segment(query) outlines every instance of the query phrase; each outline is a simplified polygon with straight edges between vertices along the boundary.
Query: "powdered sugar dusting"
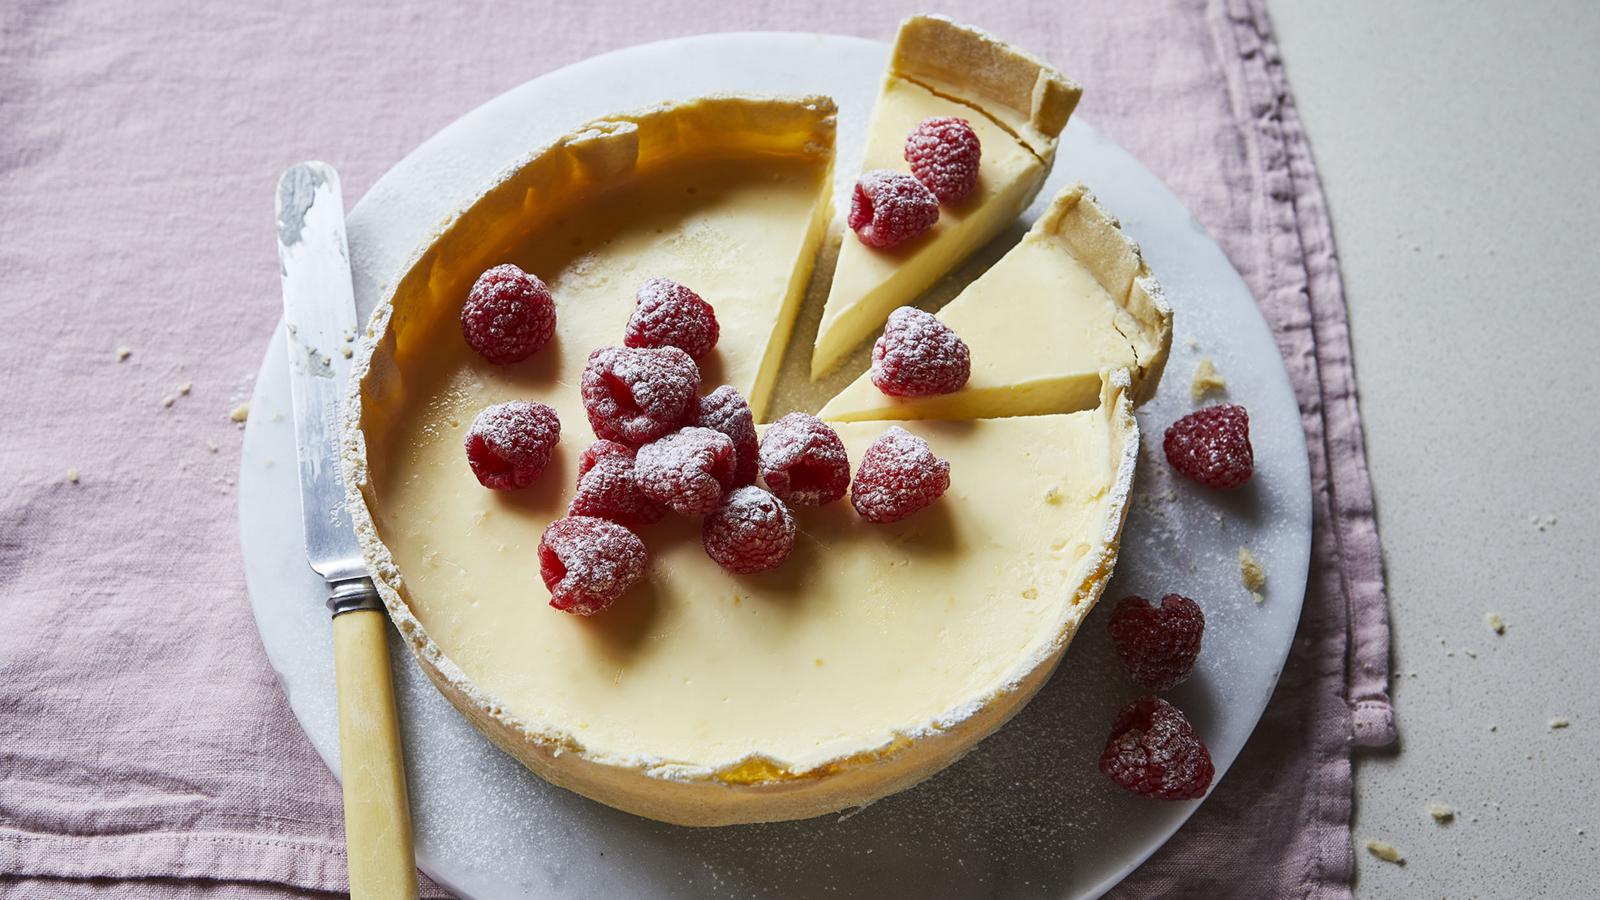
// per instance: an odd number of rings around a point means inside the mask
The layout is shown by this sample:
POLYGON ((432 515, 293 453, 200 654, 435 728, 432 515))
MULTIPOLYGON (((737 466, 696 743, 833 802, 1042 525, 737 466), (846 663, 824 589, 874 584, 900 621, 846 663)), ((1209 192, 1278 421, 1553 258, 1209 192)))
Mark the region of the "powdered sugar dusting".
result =
POLYGON ((862 175, 853 192, 847 223, 865 245, 878 248, 891 248, 931 228, 939 219, 938 198, 913 176, 885 169, 871 170, 862 175))
POLYGON ((542 536, 538 551, 542 578, 551 592, 551 607, 587 617, 606 609, 642 576, 647 556, 643 542, 629 530, 613 522, 591 517, 567 517, 551 523, 542 536))
POLYGON ((640 448, 635 459, 636 478, 640 490, 649 498, 663 504, 682 515, 701 516, 715 510, 725 491, 733 484, 734 466, 734 445, 726 435, 709 428, 690 426, 678 430, 640 448))
POLYGON ((732 491, 702 524, 702 539, 708 556, 730 571, 744 575, 773 568, 789 557, 795 543, 796 527, 793 515, 784 503, 769 492, 754 486, 745 486, 732 491))
POLYGON ((891 396, 914 397, 952 393, 964 387, 970 377, 971 363, 969 347, 956 333, 934 315, 914 307, 902 306, 890 313, 883 333, 873 346, 870 379, 880 391, 891 396))

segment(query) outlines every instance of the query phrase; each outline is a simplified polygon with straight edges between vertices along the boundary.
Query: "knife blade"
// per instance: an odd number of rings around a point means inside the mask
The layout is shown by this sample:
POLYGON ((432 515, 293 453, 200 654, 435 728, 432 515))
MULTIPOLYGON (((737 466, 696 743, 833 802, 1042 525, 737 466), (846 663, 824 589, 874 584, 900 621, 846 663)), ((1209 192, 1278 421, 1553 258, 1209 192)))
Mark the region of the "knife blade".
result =
POLYGON ((417 883, 403 757, 388 656, 386 612, 370 578, 347 513, 341 462, 341 412, 357 325, 340 183, 336 172, 325 163, 309 162, 289 168, 279 180, 276 202, 278 241, 307 561, 328 585, 337 687, 341 766, 350 895, 356 898, 416 897, 417 883))
POLYGON ((340 462, 340 414, 350 367, 349 356, 358 327, 349 262, 342 193, 337 173, 324 163, 310 162, 290 167, 280 179, 277 196, 278 246, 291 378, 291 389, 301 490, 301 505, 308 560, 311 568, 331 583, 364 578, 367 572, 345 506, 345 494, 340 462))

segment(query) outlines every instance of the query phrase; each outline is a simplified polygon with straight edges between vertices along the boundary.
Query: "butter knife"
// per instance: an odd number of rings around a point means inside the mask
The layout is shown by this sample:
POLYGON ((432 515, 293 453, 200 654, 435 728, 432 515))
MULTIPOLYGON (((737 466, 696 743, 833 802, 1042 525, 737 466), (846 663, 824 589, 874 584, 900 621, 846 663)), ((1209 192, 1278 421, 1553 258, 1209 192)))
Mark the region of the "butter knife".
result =
POLYGON ((342 194, 337 173, 325 163, 309 162, 290 167, 278 180, 277 227, 307 562, 328 584, 336 670, 341 765, 350 892, 354 898, 416 897, 418 892, 405 774, 390 670, 383 604, 366 572, 361 550, 347 515, 340 461, 341 410, 350 368, 349 356, 358 327, 350 270, 342 194))

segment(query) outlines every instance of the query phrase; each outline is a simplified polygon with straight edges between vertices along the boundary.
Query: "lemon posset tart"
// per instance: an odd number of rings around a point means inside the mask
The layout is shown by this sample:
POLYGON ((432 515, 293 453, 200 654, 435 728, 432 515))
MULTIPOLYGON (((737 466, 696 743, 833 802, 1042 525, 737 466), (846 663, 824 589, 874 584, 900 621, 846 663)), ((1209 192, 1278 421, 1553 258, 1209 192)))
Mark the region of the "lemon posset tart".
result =
POLYGON ((826 404, 819 416, 839 421, 922 418, 959 419, 1069 412, 1093 407, 1099 399, 1103 371, 1124 368, 1132 374, 1134 401, 1140 402, 1152 395, 1164 369, 1172 335, 1172 312, 1136 246, 1081 183, 1064 188, 1019 243, 936 315, 971 348, 971 377, 960 390, 926 397, 894 397, 881 392, 865 373, 826 404))
POLYGON ((870 124, 863 170, 907 171, 905 149, 908 136, 922 121, 952 116, 970 124, 981 149, 977 180, 968 197, 940 207, 938 221, 925 233, 888 249, 868 246, 846 229, 812 355, 812 377, 827 375, 856 347, 879 331, 892 309, 915 302, 916 298, 1015 220, 1038 193, 1054 161, 1058 137, 1081 95, 1081 88, 1048 65, 976 29, 936 16, 915 16, 902 25, 870 124))
MULTIPOLYGON (((798 464, 784 493, 766 453, 791 417, 762 428, 760 478, 792 503, 793 525, 779 566, 747 575, 703 541, 699 509, 620 524, 571 512, 580 473, 627 458, 639 473, 662 462, 669 477, 692 453, 661 450, 679 439, 697 453, 735 444, 703 427, 639 438, 637 460, 621 445, 595 441, 622 420, 597 419, 590 388, 626 382, 628 362, 656 353, 685 368, 689 355, 676 348, 590 352, 637 336, 646 302, 707 302, 718 324, 696 356, 699 391, 748 395, 758 421, 789 413, 776 374, 827 218, 833 166, 834 107, 828 99, 725 96, 669 104, 588 124, 529 156, 447 224, 413 261, 375 312, 356 359, 345 435, 351 512, 374 579, 400 632, 440 691, 497 745, 547 780, 617 808, 667 822, 704 826, 804 818, 867 803, 917 783, 953 762, 1018 711, 1046 681, 1112 575, 1140 444, 1131 408, 1159 375, 1159 365, 1108 357, 1093 399, 1074 412, 1012 417, 1006 408, 960 421, 809 421, 838 443, 837 464, 857 474, 850 499, 807 505, 798 464), (619 596, 580 609, 556 608, 544 536, 588 528, 649 550, 619 596), (492 266, 554 316, 524 359, 488 361, 463 315, 492 266), (929 452, 948 468, 945 483, 909 516, 863 500, 864 471, 885 446, 929 452), (537 410, 543 443, 533 474, 481 470, 470 439, 489 411, 512 402, 537 410)), ((1095 297, 1071 308, 1100 322, 1115 300, 1095 297)), ((634 393, 638 405, 610 413, 640 418, 661 398, 634 393)), ((1060 265, 1040 277, 1076 278, 1060 265)), ((974 337, 975 360, 990 345, 974 337)))

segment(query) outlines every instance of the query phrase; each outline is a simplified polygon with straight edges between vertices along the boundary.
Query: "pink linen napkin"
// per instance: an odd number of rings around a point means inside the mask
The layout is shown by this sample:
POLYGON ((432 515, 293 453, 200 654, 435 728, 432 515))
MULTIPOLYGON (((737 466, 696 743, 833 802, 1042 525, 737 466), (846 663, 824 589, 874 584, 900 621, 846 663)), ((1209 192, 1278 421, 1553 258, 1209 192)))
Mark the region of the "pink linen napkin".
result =
MULTIPOLYGON (((294 896, 344 890, 339 791, 292 717, 256 637, 244 592, 233 493, 241 430, 227 415, 245 396, 278 313, 278 276, 271 235, 272 183, 286 165, 310 157, 335 163, 352 200, 416 144, 475 104, 530 78, 604 50, 688 33, 752 29, 823 31, 887 38, 912 4, 759 0, 724 9, 704 0, 671 0, 636 10, 624 2, 472 6, 442 14, 421 0, 198 6, 170 0, 8 0, 0 21, 0 467, 0 891, 17 896, 294 896)), ((1325 204, 1261 0, 956 4, 943 10, 1018 41, 1087 83, 1081 114, 1165 179, 1228 252, 1272 323, 1299 395, 1316 487, 1313 569, 1300 632, 1272 705, 1238 762, 1191 822, 1116 892, 1118 896, 1347 896, 1352 871, 1350 747, 1392 741, 1386 603, 1338 269, 1325 204)))

